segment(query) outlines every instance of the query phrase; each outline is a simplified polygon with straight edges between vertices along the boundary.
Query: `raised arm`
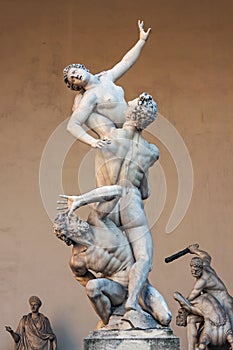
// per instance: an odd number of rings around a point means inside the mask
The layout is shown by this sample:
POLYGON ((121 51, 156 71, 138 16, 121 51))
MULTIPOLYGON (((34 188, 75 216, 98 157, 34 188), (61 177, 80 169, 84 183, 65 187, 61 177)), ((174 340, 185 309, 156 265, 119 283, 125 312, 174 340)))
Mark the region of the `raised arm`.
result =
POLYGON ((203 260, 203 264, 206 266, 210 266, 211 262, 211 256, 206 252, 200 249, 199 250, 199 245, 197 244, 193 244, 188 247, 188 248, 191 254, 194 254, 201 258, 203 260))
POLYGON ((63 211, 69 210, 69 215, 70 215, 77 209, 82 206, 93 203, 101 203, 112 200, 113 199, 117 197, 121 197, 122 193, 122 187, 118 185, 114 185, 110 186, 105 186, 97 188, 82 195, 78 196, 74 196, 60 195, 60 196, 63 200, 56 202, 64 206, 56 208, 63 211))
POLYGON ((149 36, 151 29, 150 27, 145 33, 144 28, 144 22, 139 20, 138 22, 139 34, 139 39, 137 43, 129 50, 119 63, 116 64, 112 69, 108 71, 112 76, 112 80, 115 81, 117 80, 127 72, 134 64, 137 60, 141 52, 141 51, 145 44, 149 36))

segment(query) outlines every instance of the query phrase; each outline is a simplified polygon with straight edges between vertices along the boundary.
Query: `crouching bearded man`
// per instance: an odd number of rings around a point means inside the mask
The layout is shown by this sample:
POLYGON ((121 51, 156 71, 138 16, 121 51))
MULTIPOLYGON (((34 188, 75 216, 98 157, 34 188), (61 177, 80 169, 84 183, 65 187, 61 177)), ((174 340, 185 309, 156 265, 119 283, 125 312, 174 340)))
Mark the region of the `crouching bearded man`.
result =
MULTIPOLYGON (((107 215, 115 206, 121 197, 123 190, 121 186, 117 185, 100 187, 80 196, 65 196, 70 203, 79 203, 78 207, 92 203, 99 203, 93 209, 90 216, 87 221, 80 220, 73 211, 67 212, 60 214, 55 218, 54 225, 54 231, 57 237, 64 241, 68 245, 72 245, 72 256, 70 262, 71 269, 77 281, 86 288, 87 295, 93 307, 101 320, 99 328, 107 325, 112 314, 113 308, 124 303, 127 298, 129 278, 129 272, 135 261, 130 245, 125 235, 114 223, 107 215)), ((151 314, 154 319, 160 324, 164 326, 168 326, 171 320, 171 314, 163 297, 147 280, 142 289, 139 300, 140 305, 142 309, 151 314)))

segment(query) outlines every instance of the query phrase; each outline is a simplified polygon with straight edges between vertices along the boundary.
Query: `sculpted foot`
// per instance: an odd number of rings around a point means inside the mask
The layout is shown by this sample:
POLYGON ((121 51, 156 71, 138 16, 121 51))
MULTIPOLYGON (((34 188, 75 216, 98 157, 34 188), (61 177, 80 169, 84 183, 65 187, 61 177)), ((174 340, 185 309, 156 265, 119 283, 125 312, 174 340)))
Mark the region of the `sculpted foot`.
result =
POLYGON ((128 299, 125 305, 126 312, 127 311, 134 310, 140 312, 142 311, 140 310, 142 310, 140 306, 137 302, 133 301, 133 302, 129 299, 128 299))

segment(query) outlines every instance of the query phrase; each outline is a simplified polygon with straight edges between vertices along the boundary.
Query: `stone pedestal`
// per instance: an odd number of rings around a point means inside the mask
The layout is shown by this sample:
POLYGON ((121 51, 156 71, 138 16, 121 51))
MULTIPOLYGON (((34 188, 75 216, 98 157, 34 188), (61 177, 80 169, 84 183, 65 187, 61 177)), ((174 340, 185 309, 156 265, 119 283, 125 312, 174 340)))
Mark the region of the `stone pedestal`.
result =
POLYGON ((148 350, 180 350, 180 344, 179 337, 178 339, 168 327, 163 329, 155 329, 139 330, 135 329, 129 330, 104 330, 92 331, 87 338, 84 339, 84 350, 148 350))

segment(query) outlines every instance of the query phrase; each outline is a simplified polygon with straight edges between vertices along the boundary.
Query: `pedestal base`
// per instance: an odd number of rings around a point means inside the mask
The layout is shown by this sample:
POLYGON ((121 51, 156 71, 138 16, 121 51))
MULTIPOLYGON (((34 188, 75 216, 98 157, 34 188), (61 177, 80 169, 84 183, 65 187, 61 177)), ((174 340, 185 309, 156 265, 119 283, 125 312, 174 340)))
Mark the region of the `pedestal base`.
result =
POLYGON ((88 337, 84 339, 84 350, 147 350, 180 350, 180 343, 179 338, 176 337, 170 329, 153 329, 141 330, 131 329, 133 330, 119 331, 106 331, 102 330, 96 331, 91 332, 88 337))

